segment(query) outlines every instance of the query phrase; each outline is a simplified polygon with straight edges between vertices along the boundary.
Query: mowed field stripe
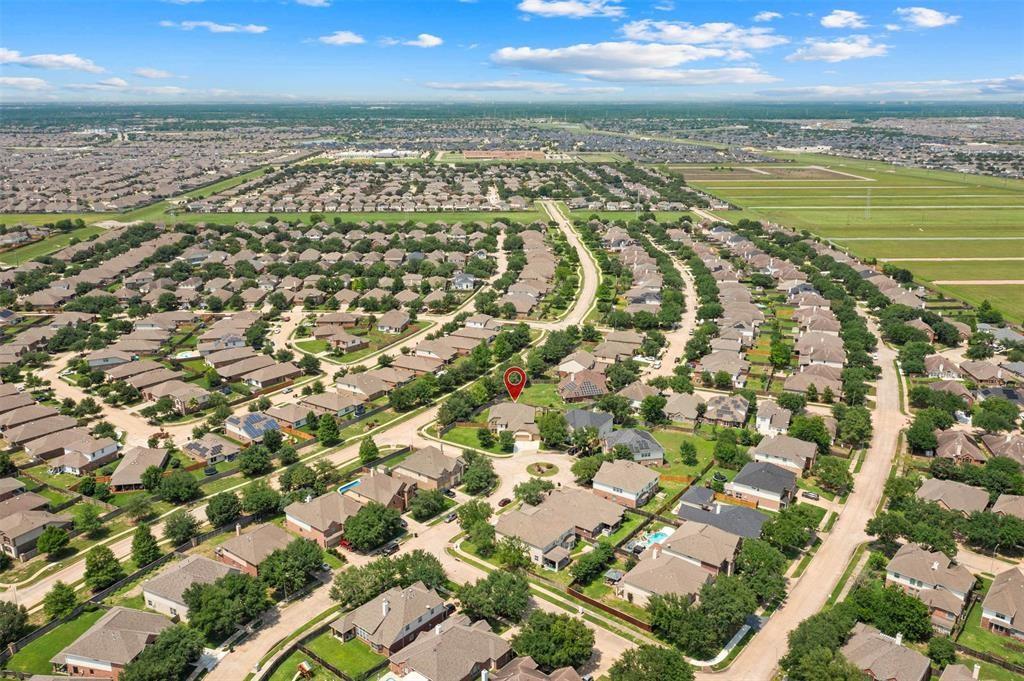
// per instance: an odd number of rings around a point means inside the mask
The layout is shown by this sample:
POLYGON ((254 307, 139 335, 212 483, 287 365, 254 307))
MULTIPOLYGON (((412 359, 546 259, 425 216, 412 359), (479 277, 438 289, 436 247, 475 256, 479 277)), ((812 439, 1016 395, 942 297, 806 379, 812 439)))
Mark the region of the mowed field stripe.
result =
POLYGON ((1024 236, 1004 236, 986 237, 982 236, 974 237, 967 236, 961 237, 954 236, 934 237, 873 237, 827 237, 832 241, 937 241, 947 241, 951 240, 960 241, 993 241, 1024 240, 1024 236))
POLYGON ((935 280, 930 283, 940 285, 976 285, 993 286, 1016 285, 1024 285, 1024 279, 1010 280, 970 280, 935 280))
POLYGON ((1024 257, 928 257, 916 258, 912 257, 908 258, 876 258, 881 262, 972 262, 979 261, 983 262, 990 261, 1024 261, 1024 257))
MULTIPOLYGON (((980 205, 958 204, 948 205, 929 204, 925 205, 916 205, 902 206, 884 205, 875 207, 883 210, 900 210, 943 209, 966 209, 977 210, 981 209, 990 210, 1013 209, 1018 210, 1024 207, 1024 205, 980 205)), ((743 206, 747 209, 762 210, 821 210, 825 211, 842 210, 864 210, 869 207, 861 203, 861 205, 825 206, 779 205, 759 205, 743 206)))

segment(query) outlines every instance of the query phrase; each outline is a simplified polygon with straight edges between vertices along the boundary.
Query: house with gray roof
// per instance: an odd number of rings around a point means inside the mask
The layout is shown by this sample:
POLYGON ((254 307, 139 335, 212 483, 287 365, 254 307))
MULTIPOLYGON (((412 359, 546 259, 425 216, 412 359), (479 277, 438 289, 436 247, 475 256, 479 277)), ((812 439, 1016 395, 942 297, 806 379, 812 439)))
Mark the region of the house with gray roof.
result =
POLYGON ((942 552, 928 550, 917 544, 909 543, 902 546, 886 566, 886 585, 895 585, 924 602, 928 606, 933 627, 940 632, 948 635, 953 629, 965 610, 967 600, 975 584, 975 577, 967 568, 954 562, 942 552))
POLYGON ((333 621, 330 626, 334 636, 346 642, 356 637, 365 643, 378 654, 390 656, 414 641, 420 633, 433 628, 447 617, 448 609, 444 600, 435 592, 419 581, 406 588, 393 587, 364 604, 333 621))
POLYGON ((276 550, 285 548, 295 537, 274 523, 264 523, 242 534, 236 530, 236 536, 232 537, 215 549, 216 559, 227 565, 256 578, 259 567, 266 558, 276 550))
POLYGON ((411 643, 389 657, 389 666, 392 673, 400 678, 408 676, 429 681, 475 681, 489 676, 481 676, 484 671, 492 672, 504 666, 514 657, 514 651, 506 640, 491 631, 490 627, 483 619, 473 623, 465 614, 447 619, 428 631, 424 631, 411 643))
POLYGON ((628 428, 611 432, 603 441, 603 446, 606 452, 611 452, 616 446, 624 446, 632 453, 634 461, 647 465, 660 464, 664 461, 664 449, 650 432, 638 429, 628 428))
POLYGON ((717 528, 730 534, 745 538, 760 538, 763 527, 770 517, 766 514, 753 508, 731 504, 715 502, 712 489, 692 486, 683 496, 676 514, 681 521, 703 523, 717 528))
POLYGON ((793 469, 799 473, 810 469, 813 464, 817 450, 816 444, 795 438, 787 435, 780 434, 767 437, 749 451, 755 461, 762 461, 793 469))
POLYGON ((859 622, 854 627, 852 634, 840 651, 845 658, 870 678, 888 681, 927 681, 931 674, 930 659, 924 655, 902 645, 902 638, 899 634, 894 638, 885 635, 872 626, 859 622))
POLYGON ((565 412, 565 418, 570 434, 580 429, 591 428, 596 432, 598 439, 604 439, 613 430, 613 416, 605 412, 592 410, 572 409, 565 412))
POLYGON ((994 633, 1012 637, 1018 640, 1024 639, 1024 566, 1018 565, 996 575, 982 603, 981 627, 994 633))
POLYGON ((932 478, 925 478, 915 494, 919 499, 936 503, 946 510, 959 512, 966 515, 976 511, 983 511, 988 506, 989 495, 986 490, 968 485, 957 481, 932 478))
POLYGON ((620 504, 628 508, 637 508, 643 506, 657 493, 660 476, 645 466, 630 460, 615 460, 604 462, 593 479, 592 486, 595 494, 603 498, 620 504))
POLYGON ((72 643, 64 648, 50 660, 55 673, 78 677, 96 677, 116 679, 126 666, 137 658, 147 646, 154 642, 159 633, 173 624, 168 618, 162 615, 116 606, 109 610, 72 643))
POLYGON ((212 465, 225 460, 232 461, 242 449, 238 445, 214 433, 207 433, 198 439, 186 443, 181 449, 193 459, 212 465))
POLYGON ((435 446, 428 446, 420 449, 410 455, 394 467, 391 472, 392 476, 407 479, 421 489, 431 490, 436 489, 447 490, 458 486, 461 482, 463 473, 465 469, 465 462, 461 456, 448 456, 435 446))
POLYGON ((285 526, 293 532, 307 539, 314 541, 324 549, 338 545, 343 537, 345 522, 363 508, 363 504, 349 497, 332 490, 318 497, 296 501, 285 507, 285 526))
POLYGON ((168 450, 164 448, 152 448, 136 446, 126 450, 111 476, 110 483, 111 490, 115 492, 124 492, 143 489, 142 474, 152 466, 162 469, 167 461, 168 455, 168 450))
POLYGON ((195 584, 211 584, 229 574, 238 574, 238 570, 200 555, 193 555, 176 562, 156 576, 142 583, 142 593, 146 607, 176 620, 188 620, 188 608, 184 598, 184 592, 195 584))
POLYGON ((653 595, 676 595, 694 601, 704 585, 713 581, 714 577, 712 573, 689 561, 667 554, 655 545, 645 551, 636 565, 625 574, 615 587, 617 597, 644 608, 653 595))
POLYGON ((755 461, 746 464, 732 481, 725 483, 724 490, 726 494, 736 499, 753 504, 755 508, 763 506, 771 510, 779 510, 789 505, 795 499, 797 487, 796 474, 792 469, 784 468, 768 462, 755 461))

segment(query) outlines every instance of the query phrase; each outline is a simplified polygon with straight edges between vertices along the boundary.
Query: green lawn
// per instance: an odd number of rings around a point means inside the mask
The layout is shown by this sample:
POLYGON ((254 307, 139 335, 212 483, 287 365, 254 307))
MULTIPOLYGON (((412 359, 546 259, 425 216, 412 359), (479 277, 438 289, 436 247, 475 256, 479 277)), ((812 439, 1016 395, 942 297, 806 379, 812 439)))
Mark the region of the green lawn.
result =
POLYGON ((17 652, 7 663, 7 667, 12 670, 35 674, 52 674, 52 665, 50 661, 55 655, 78 638, 106 612, 102 608, 89 612, 83 612, 79 617, 64 624, 36 640, 17 652))
POLYGON ((530 406, 549 408, 554 407, 565 409, 567 405, 557 393, 557 383, 529 383, 520 396, 519 401, 530 406))
MULTIPOLYGON (((69 245, 74 238, 84 241, 92 236, 100 234, 106 231, 101 227, 88 226, 52 236, 16 249, 0 253, 0 262, 15 265, 23 263, 57 251, 69 245)), ((46 215, 44 221, 34 224, 43 224, 47 222, 53 222, 63 219, 64 215, 46 215)), ((12 216, 0 215, 0 223, 14 224, 22 221, 10 219, 12 216)))
MULTIPOLYGON (((982 301, 987 300, 1011 320, 1018 322, 1024 321, 1024 285, 944 285, 936 285, 939 290, 978 306, 982 301)), ((976 263, 979 265, 986 266, 991 263, 976 263)))
POLYGON ((269 681, 291 681, 296 675, 298 665, 302 662, 306 662, 314 669, 312 681, 338 681, 336 676, 315 662, 307 655, 299 651, 295 651, 284 659, 274 673, 269 677, 269 681))
POLYGON ((664 447, 667 466, 656 469, 659 473, 667 475, 696 477, 713 458, 714 443, 699 436, 672 430, 656 429, 652 433, 657 441, 664 447), (685 441, 693 442, 697 451, 697 463, 693 465, 684 464, 681 459, 680 446, 685 441))
POLYGON ((295 344, 297 347, 306 352, 314 354, 318 354, 325 351, 329 348, 329 344, 326 340, 318 339, 309 339, 311 340, 297 341, 295 344))
POLYGON ((332 635, 331 631, 326 631, 307 643, 307 647, 319 656, 353 678, 358 679, 386 659, 375 653, 367 644, 356 638, 344 643, 332 635))
POLYGON ((627 512, 624 521, 618 530, 601 540, 616 545, 626 537, 631 532, 647 520, 644 516, 627 512))
MULTIPOLYGON (((481 446, 477 435, 478 427, 469 427, 459 426, 451 429, 443 435, 443 439, 457 445, 475 448, 490 452, 494 454, 504 454, 496 442, 490 447, 485 448, 481 446)), ((486 427, 486 424, 481 423, 479 427, 486 427)))
MULTIPOLYGON (((1010 637, 1002 636, 982 629, 980 622, 982 613, 982 607, 981 600, 974 603, 968 615, 967 621, 957 641, 961 645, 983 653, 988 653, 1010 662, 1020 665, 1024 665, 1024 643, 1017 641, 1010 637)), ((990 580, 985 579, 983 584, 986 591, 991 584, 990 580)))

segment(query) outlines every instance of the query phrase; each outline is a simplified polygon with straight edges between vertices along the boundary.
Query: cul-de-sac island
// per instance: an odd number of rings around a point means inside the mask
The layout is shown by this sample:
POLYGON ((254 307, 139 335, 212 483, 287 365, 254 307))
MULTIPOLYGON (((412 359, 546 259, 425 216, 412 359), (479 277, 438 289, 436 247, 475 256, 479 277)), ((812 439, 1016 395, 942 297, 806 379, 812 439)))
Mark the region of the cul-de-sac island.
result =
POLYGON ((1007 3, 772 3, 615 0, 379 0, 0 2, 4 26, 0 60, 0 679, 147 681, 1007 681, 1024 678, 1024 80, 1024 7, 1007 3))

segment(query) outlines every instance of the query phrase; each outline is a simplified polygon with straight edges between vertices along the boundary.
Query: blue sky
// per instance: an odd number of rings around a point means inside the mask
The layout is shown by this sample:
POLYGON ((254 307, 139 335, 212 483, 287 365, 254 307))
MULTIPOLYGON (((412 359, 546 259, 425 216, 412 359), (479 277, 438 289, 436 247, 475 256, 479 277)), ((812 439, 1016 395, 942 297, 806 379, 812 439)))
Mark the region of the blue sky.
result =
POLYGON ((850 2, 644 0, 73 0, 3 0, 0 39, 0 101, 545 101, 846 100, 1021 100, 1024 89, 1024 3, 1013 0, 850 2))

